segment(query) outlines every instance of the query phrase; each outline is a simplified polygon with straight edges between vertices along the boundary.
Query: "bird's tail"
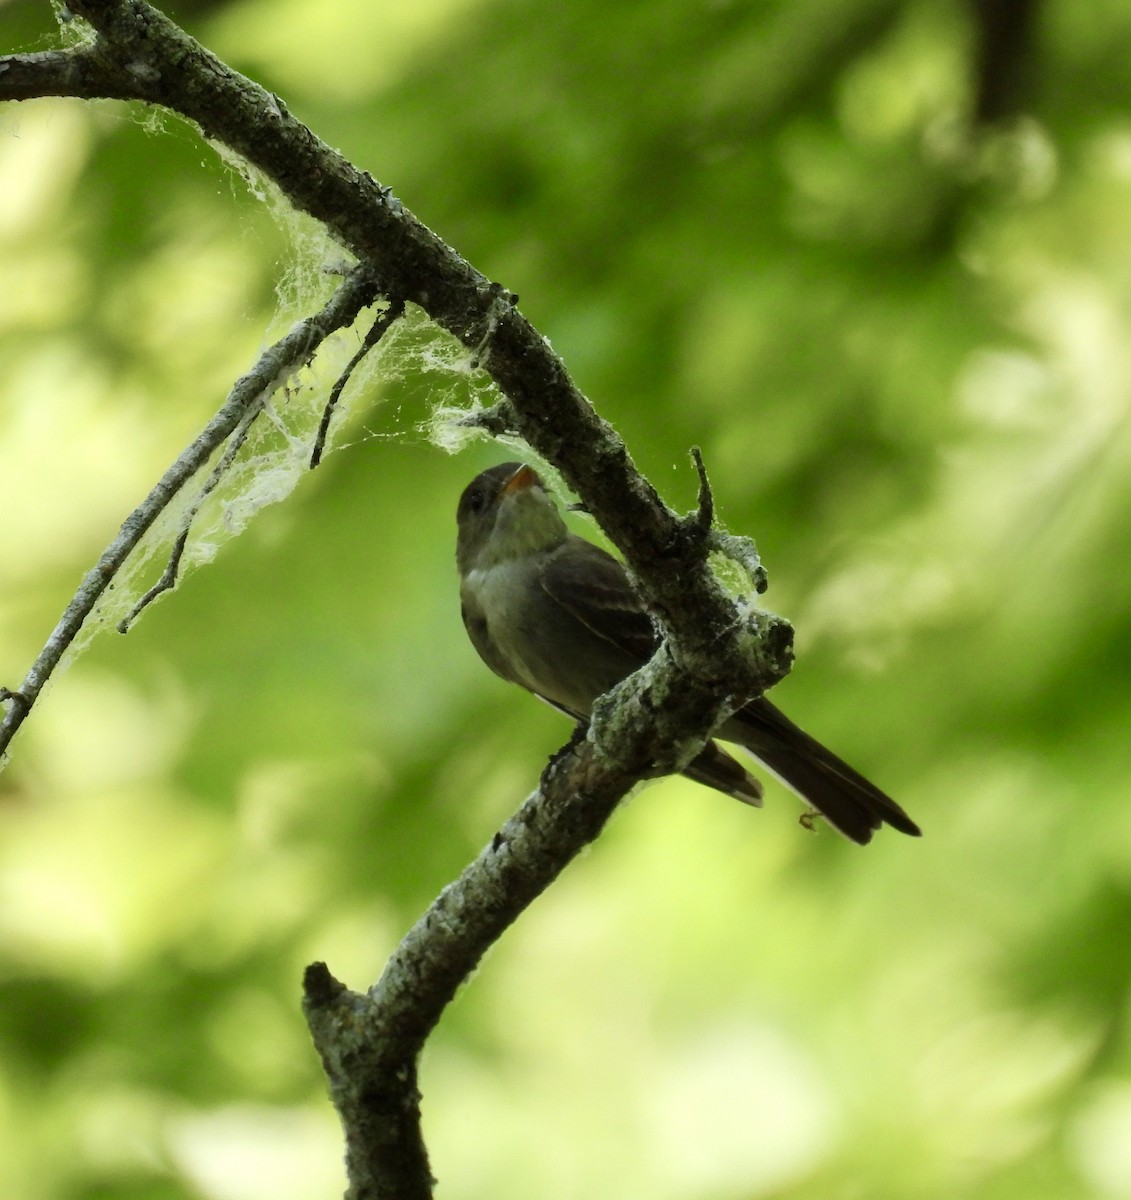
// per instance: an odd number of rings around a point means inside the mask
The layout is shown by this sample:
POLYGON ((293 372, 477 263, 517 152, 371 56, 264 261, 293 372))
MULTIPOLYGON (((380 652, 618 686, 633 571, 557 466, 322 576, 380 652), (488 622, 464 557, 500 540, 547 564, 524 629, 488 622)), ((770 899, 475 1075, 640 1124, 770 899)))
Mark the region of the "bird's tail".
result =
POLYGON ((765 699, 761 698, 745 706, 720 731, 720 736, 743 745, 774 775, 822 815, 846 837, 860 844, 869 842, 874 832, 885 823, 908 835, 919 836, 922 831, 899 805, 853 768, 797 726, 765 699))
POLYGON ((763 790, 759 781, 747 771, 743 765, 712 741, 708 741, 701 752, 682 772, 687 777, 698 783, 711 787, 754 807, 762 807, 763 790))

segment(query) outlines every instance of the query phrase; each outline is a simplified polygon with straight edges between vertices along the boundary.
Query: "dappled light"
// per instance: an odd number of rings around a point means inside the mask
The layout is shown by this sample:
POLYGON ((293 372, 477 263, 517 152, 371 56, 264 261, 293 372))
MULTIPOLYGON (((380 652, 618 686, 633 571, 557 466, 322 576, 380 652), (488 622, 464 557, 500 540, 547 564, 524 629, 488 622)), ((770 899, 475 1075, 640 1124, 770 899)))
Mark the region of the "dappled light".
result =
MULTIPOLYGON (((637 790, 597 841, 501 940, 444 1017, 420 1069, 425 1131, 441 1197, 816 1199, 841 1196, 1120 1197, 1131 1195, 1131 683, 1131 106, 1125 14, 1045 0, 1034 65, 1008 119, 972 129, 972 5, 880 2, 533 4, 509 0, 439 0, 409 6, 234 0, 185 13, 188 29, 375 177, 488 277, 510 289, 667 501, 686 511, 697 497, 689 446, 701 446, 723 527, 755 538, 771 583, 760 603, 795 623, 797 663, 772 700, 880 785, 924 827, 919 842, 882 831, 867 849, 798 823, 803 809, 773 780, 759 812, 675 777, 637 790)), ((0 795, 0 1194, 31 1199, 332 1196, 344 1188, 337 1126, 299 1007, 302 968, 319 959, 364 991, 410 924, 519 805, 570 731, 569 721, 485 671, 463 634, 454 557, 456 499, 477 471, 527 454, 458 423, 497 397, 467 350, 412 308, 350 383, 319 470, 306 469, 325 394, 365 332, 347 328, 270 410, 189 537, 184 580, 122 638, 112 628, 160 574, 183 507, 155 530, 11 748, 0 795)), ((0 109, 0 684, 16 688, 86 570, 263 349, 319 306, 339 283, 346 255, 180 121, 123 104, 39 99, 0 109)), ((0 52, 48 45, 47 5, 0 3, 0 52)))

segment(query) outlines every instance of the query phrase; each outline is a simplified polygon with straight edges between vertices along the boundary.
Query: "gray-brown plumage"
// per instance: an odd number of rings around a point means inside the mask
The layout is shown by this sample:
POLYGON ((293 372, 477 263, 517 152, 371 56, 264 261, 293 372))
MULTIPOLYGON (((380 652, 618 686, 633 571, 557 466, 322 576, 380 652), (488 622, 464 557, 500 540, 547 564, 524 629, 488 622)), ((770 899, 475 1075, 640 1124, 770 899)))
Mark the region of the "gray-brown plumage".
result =
MULTIPOLYGON (((514 462, 497 465, 478 475, 463 492, 458 505, 457 563, 461 581, 461 610, 467 631, 481 658, 496 674, 529 690, 577 720, 587 720, 594 700, 649 659, 657 646, 656 632, 618 560, 570 531, 532 468, 514 462)), ((892 799, 794 724, 765 698, 746 704, 716 731, 718 737, 741 745, 850 839, 864 845, 884 822, 907 834, 919 836, 920 829, 892 799)), ((683 772, 689 777, 752 805, 761 804, 762 785, 712 740, 683 772)))

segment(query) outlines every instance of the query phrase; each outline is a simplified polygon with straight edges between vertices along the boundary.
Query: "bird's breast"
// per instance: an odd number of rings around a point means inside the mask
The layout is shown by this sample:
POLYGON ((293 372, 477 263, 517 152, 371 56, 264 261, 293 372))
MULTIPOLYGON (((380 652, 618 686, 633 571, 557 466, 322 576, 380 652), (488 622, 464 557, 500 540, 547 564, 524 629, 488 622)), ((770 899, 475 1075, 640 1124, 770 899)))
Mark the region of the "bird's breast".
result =
POLYGON ((528 558, 468 571, 463 582, 466 609, 485 622, 485 645, 476 644, 483 659, 500 675, 573 712, 588 714, 594 700, 627 674, 632 665, 610 645, 547 594, 541 583, 542 562, 528 558))

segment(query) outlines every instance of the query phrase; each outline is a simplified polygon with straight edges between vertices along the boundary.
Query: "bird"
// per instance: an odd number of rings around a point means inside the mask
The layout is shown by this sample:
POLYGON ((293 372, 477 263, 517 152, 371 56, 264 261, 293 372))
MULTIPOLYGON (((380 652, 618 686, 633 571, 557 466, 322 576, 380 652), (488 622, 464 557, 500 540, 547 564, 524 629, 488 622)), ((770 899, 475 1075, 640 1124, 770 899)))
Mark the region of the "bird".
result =
MULTIPOLYGON (((457 508, 457 558, 462 619, 475 651, 494 674, 531 692, 580 723, 587 723, 594 701, 650 658, 661 640, 622 563, 600 547, 571 531, 538 473, 526 463, 504 462, 479 473, 463 490, 457 508)), ((909 836, 919 836, 922 830, 894 800, 793 722, 763 696, 745 704, 718 727, 683 775, 755 807, 762 804, 761 782, 714 740, 714 736, 741 747, 810 806, 802 822, 810 824, 814 810, 853 843, 867 844, 884 823, 909 836)))

